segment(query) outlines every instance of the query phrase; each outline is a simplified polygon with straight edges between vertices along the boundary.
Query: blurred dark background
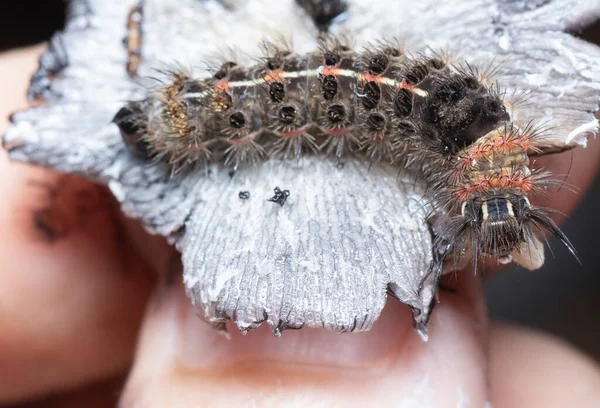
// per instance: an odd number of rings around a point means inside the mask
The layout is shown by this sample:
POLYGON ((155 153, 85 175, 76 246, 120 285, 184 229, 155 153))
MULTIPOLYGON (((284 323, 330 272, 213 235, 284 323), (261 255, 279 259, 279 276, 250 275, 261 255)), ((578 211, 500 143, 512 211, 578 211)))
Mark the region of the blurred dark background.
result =
MULTIPOLYGON (((561 227, 577 250, 581 265, 575 259, 557 239, 550 239, 550 245, 555 257, 546 249, 546 262, 540 270, 532 272, 518 267, 512 267, 488 279, 485 286, 489 312, 492 318, 519 323, 554 333, 595 357, 600 363, 600 245, 600 181, 597 176, 594 184, 574 213, 564 221, 561 227)), ((600 140, 590 140, 590 143, 599 143, 600 140)))
POLYGON ((65 6, 66 2, 62 0, 19 0, 15 1, 5 0, 0 0, 0 50, 4 50, 38 43, 46 40, 51 36, 53 32, 60 28, 64 25, 65 13, 65 6))
MULTIPOLYGON (((489 279, 486 284, 489 311, 493 318, 515 322, 534 327, 556 334, 594 356, 600 362, 600 258, 600 246, 596 245, 600 240, 600 181, 596 180, 594 186, 574 213, 563 223, 564 230, 578 251, 582 265, 554 238, 550 242, 555 258, 549 254, 542 270, 531 272, 514 267, 489 279)), ((27 0, 13 1, 3 0, 0 4, 0 51, 32 44, 47 40, 52 33, 64 25, 65 5, 64 0, 27 0)), ((597 23, 576 34, 587 40, 600 45, 600 23, 597 23)), ((590 143, 600 143, 592 139, 590 143)))
MULTIPOLYGON (((564 222, 561 227, 577 250, 581 265, 557 239, 550 239, 550 246, 555 257, 546 249, 546 262, 540 270, 533 272, 514 266, 487 280, 485 289, 490 316, 495 319, 513 322, 540 329, 554 334, 568 341, 591 355, 600 363, 600 244, 600 214, 600 178, 597 174, 594 184, 574 212, 564 222)), ((600 20, 575 35, 600 46, 600 20)), ((600 138, 596 136, 596 140, 590 138, 589 143, 600 143, 600 138)), ((577 156, 574 152, 573 166, 577 166, 577 156)))

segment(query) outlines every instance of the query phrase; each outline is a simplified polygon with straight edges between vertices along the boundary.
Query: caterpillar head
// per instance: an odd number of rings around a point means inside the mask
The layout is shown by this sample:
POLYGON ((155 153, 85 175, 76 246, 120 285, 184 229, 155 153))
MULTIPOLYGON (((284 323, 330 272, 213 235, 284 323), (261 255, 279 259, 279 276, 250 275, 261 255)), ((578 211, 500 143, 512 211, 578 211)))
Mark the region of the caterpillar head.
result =
POLYGON ((461 214, 450 218, 438 234, 436 248, 444 247, 454 254, 455 262, 465 253, 471 252, 475 267, 479 258, 496 257, 500 263, 515 262, 528 269, 538 269, 544 263, 544 251, 543 246, 538 236, 547 231, 558 237, 575 257, 575 251, 569 240, 552 219, 546 214, 547 210, 540 207, 532 206, 525 195, 510 193, 499 193, 486 195, 469 197, 461 206, 461 214))

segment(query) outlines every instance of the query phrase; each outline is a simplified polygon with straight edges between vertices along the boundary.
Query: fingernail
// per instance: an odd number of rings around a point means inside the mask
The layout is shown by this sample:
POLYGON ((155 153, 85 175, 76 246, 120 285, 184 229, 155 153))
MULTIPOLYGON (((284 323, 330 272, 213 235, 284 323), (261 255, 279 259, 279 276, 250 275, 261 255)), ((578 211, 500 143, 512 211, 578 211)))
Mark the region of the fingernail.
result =
POLYGON ((266 325, 243 336, 232 326, 230 341, 196 315, 181 285, 166 286, 156 294, 145 320, 133 369, 120 403, 120 407, 191 406, 234 406, 252 404, 260 406, 286 405, 296 407, 323 405, 330 406, 380 406, 483 406, 488 399, 484 340, 482 336, 481 288, 472 275, 465 275, 456 281, 456 292, 443 292, 430 323, 430 340, 424 343, 412 329, 410 309, 393 299, 389 299, 384 311, 370 332, 338 334, 322 329, 304 329, 297 331, 285 331, 276 339, 266 325))

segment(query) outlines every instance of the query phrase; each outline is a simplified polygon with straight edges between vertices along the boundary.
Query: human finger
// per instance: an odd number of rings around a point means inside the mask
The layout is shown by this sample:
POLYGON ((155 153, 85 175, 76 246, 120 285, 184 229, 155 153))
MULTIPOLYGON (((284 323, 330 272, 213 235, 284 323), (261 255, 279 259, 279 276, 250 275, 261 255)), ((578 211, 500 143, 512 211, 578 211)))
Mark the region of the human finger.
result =
MULTIPOLYGON (((2 186, 3 204, 0 208, 0 365, 0 403, 27 399, 75 386, 119 372, 127 367, 132 358, 139 324, 153 280, 149 267, 133 250, 122 233, 111 205, 112 199, 103 189, 75 177, 63 176, 41 169, 9 162, 3 152, 0 158, 0 182, 2 186)), ((24 97, 29 74, 33 71, 41 47, 0 55, 0 87, 3 91, 0 117, 7 117, 10 111, 27 106, 24 97)))
POLYGON ((134 365, 121 400, 121 407, 153 407, 222 406, 245 405, 266 407, 273 406, 420 406, 453 407, 468 401, 473 406, 483 406, 488 401, 485 346, 486 323, 480 283, 472 274, 463 274, 455 278, 456 293, 443 292, 430 324, 430 340, 425 342, 412 330, 410 310, 391 298, 382 315, 369 333, 337 334, 321 329, 307 329, 285 332, 277 339, 265 326, 244 336, 232 329, 230 341, 198 317, 185 298, 181 285, 173 283, 156 292, 146 315, 134 365))
POLYGON ((504 324, 493 324, 490 336, 490 378, 493 406, 497 408, 521 408, 537 406, 546 408, 571 407, 592 407, 600 405, 600 369, 596 363, 566 343, 539 332, 504 324))

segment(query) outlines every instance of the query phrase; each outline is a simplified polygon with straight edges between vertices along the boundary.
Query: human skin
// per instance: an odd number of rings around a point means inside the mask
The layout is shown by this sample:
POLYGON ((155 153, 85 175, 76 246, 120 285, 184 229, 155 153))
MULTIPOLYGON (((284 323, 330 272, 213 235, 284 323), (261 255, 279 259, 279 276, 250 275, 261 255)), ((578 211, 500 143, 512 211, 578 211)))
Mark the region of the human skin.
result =
MULTIPOLYGON (((425 344, 412 330, 409 309, 391 300, 371 332, 341 335, 318 329, 285 332, 281 338, 274 338, 266 326, 243 337, 233 329, 229 341, 195 316, 173 267, 174 251, 159 237, 148 237, 137 223, 124 219, 106 190, 83 180, 8 161, 4 152, 0 159, 3 199, 0 211, 0 232, 5 236, 0 255, 0 403, 20 404, 55 394, 44 402, 21 406, 85 406, 110 407, 118 394, 121 407, 254 406, 382 406, 481 407, 490 402, 495 407, 542 407, 591 406, 600 402, 600 370, 594 362, 567 344, 541 333, 488 321, 479 277, 466 270, 449 278, 448 282, 457 292, 442 292, 429 326, 430 340, 425 344), (124 390, 115 381, 102 381, 121 376, 130 369, 124 390), (80 388, 103 380, 93 387, 80 388)), ((42 47, 35 47, 0 55, 0 118, 27 106, 24 90, 42 47)), ((600 144, 591 139, 588 149, 575 149, 569 181, 582 191, 575 195, 567 189, 543 199, 552 207, 569 214, 592 181, 598 167, 600 144)), ((538 158, 536 163, 561 174, 569 169, 571 153, 538 158)))

